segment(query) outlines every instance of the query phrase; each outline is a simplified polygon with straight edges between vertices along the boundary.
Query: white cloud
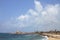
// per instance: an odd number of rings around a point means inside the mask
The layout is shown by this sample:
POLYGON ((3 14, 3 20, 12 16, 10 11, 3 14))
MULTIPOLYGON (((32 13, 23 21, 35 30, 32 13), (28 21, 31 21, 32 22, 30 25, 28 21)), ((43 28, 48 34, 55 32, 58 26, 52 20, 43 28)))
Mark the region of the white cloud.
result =
POLYGON ((27 13, 32 16, 38 16, 38 13, 32 9, 29 9, 29 11, 27 13))
POLYGON ((58 14, 58 7, 60 6, 54 5, 48 5, 46 9, 49 14, 53 13, 51 14, 54 15, 58 14))
POLYGON ((36 0, 34 1, 35 5, 35 9, 37 12, 41 12, 43 8, 40 2, 36 0))
MULTIPOLYGON (((28 18, 28 23, 27 24, 25 23, 25 25, 27 25, 30 26, 31 25, 31 26, 34 26, 36 27, 39 26, 40 27, 41 25, 45 25, 48 26, 49 25, 50 26, 52 24, 54 26, 53 24, 55 24, 58 23, 57 16, 59 14, 59 8, 60 8, 59 6, 60 6, 60 5, 56 4, 56 5, 48 5, 44 7, 44 10, 43 10, 43 7, 39 1, 36 0, 34 2, 35 3, 35 10, 34 9, 29 9, 29 11, 27 12, 27 14, 24 15, 28 15, 30 17, 28 18), (53 23, 52 23, 53 22, 53 23)), ((25 21, 25 20, 24 20, 25 21)), ((27 22, 27 21, 26 22, 27 22)))
POLYGON ((22 15, 17 18, 19 20, 23 20, 28 18, 28 15, 22 15))
POLYGON ((45 11, 43 11, 41 12, 42 16, 47 16, 47 12, 45 11))
POLYGON ((23 15, 22 15, 17 18, 19 19, 23 19, 27 18, 23 15))
MULTIPOLYGON (((60 5, 59 4, 55 4, 55 5, 48 5, 43 8, 43 6, 41 5, 41 3, 38 1, 37 0, 34 0, 34 4, 35 4, 35 9, 29 9, 25 15, 20 15, 19 17, 16 18, 16 21, 14 21, 12 25, 14 24, 15 26, 18 26, 18 27, 31 27, 32 28, 32 27, 38 27, 39 30, 41 28, 41 31, 42 29, 47 29, 47 30, 50 30, 50 29, 53 30, 53 28, 57 27, 57 29, 60 29, 58 28, 60 26, 60 21, 59 22, 57 17, 60 12, 60 5), (57 24, 59 24, 57 25, 57 24), (44 9, 44 10, 43 9, 44 9), (14 22, 15 22, 15 23, 14 22), (59 25, 59 26, 58 26, 59 25), (58 27, 57 27, 58 26, 58 27), (52 27, 52 28, 51 28, 52 27)), ((60 14, 59 17, 60 17, 60 14)), ((10 21, 12 23, 11 21, 10 21)))

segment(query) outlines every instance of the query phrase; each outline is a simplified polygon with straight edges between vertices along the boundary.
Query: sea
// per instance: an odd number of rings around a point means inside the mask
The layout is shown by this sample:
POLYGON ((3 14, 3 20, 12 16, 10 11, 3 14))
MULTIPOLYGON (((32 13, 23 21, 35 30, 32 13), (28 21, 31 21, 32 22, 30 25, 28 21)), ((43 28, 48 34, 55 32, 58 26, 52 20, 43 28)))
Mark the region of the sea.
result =
POLYGON ((37 34, 12 34, 4 33, 0 33, 0 40, 48 40, 47 37, 48 36, 44 36, 37 34))

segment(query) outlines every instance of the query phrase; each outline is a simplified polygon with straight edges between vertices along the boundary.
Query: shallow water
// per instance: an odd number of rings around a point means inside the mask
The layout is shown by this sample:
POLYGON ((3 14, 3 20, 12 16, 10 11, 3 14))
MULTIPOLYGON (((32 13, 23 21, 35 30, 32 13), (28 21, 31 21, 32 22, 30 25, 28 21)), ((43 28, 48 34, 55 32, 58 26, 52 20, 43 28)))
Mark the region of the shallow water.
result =
POLYGON ((0 40, 47 40, 46 37, 40 36, 42 35, 34 34, 25 35, 21 34, 23 35, 19 34, 12 34, 0 33, 0 40))

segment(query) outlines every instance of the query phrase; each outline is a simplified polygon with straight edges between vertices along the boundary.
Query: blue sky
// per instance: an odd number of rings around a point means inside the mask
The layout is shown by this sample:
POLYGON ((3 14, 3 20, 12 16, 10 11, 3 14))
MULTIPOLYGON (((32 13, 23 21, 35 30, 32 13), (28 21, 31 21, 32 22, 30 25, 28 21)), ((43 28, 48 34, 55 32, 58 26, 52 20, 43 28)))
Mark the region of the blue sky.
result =
POLYGON ((54 30, 56 29, 59 30, 60 29, 59 25, 60 27, 59 23, 60 25, 60 11, 59 13, 60 9, 60 0, 0 0, 0 32, 14 32, 18 30, 26 32, 30 32, 36 30, 37 32, 37 30, 41 31, 45 31, 46 29, 46 31, 51 30, 55 29, 54 30), (52 11, 51 12, 51 10, 52 10, 52 11), (48 19, 49 19, 49 20, 48 21, 48 19), (45 24, 45 22, 46 22, 46 23, 45 24), (53 24, 53 25, 52 26, 52 24, 53 24), (55 27, 55 25, 56 25, 56 26, 55 27), (52 28, 51 29, 51 27, 52 27, 52 28))

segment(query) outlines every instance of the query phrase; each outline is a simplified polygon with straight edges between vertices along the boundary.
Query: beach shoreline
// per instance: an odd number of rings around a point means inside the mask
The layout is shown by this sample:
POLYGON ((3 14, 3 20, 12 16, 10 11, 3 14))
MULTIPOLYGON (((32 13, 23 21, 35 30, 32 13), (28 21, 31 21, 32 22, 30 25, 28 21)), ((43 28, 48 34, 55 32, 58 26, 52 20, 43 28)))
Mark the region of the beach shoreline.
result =
POLYGON ((48 37, 48 40, 60 40, 59 38, 48 37))
POLYGON ((43 36, 47 38, 47 40, 60 40, 60 32, 57 32, 54 31, 50 32, 17 32, 12 34, 38 34, 43 36))
POLYGON ((44 33, 43 35, 48 37, 48 40, 60 40, 60 35, 56 34, 54 34, 44 33))

